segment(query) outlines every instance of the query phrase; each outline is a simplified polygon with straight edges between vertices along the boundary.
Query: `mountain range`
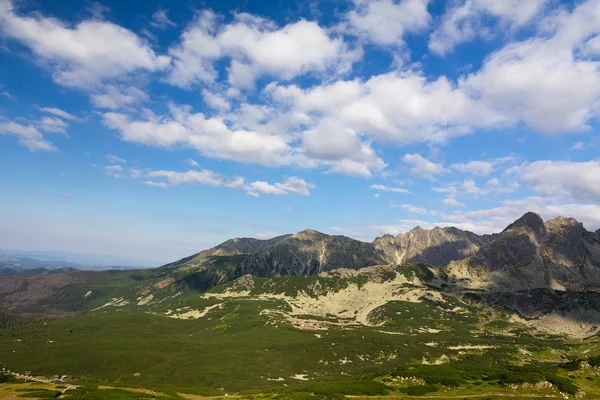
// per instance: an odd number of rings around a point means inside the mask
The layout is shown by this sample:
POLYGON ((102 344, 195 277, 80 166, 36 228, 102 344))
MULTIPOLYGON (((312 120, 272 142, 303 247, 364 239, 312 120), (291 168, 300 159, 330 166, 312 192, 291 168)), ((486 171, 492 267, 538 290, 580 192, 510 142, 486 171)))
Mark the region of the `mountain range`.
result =
POLYGON ((248 274, 265 277, 313 275, 340 268, 355 270, 376 265, 399 265, 415 263, 436 267, 448 274, 454 285, 469 289, 486 289, 496 291, 514 291, 538 288, 579 291, 600 286, 600 237, 598 233, 587 231, 576 219, 560 217, 544 222, 538 214, 528 212, 499 234, 479 235, 453 227, 426 229, 417 226, 405 234, 381 236, 369 243, 338 235, 329 235, 308 229, 292 235, 284 235, 266 240, 250 238, 234 238, 212 248, 162 267, 167 269, 191 274, 200 272, 217 277, 218 284, 248 274))
MULTIPOLYGON (((72 315, 118 304, 136 309, 146 309, 168 304, 175 295, 193 296, 248 276, 278 279, 284 277, 318 276, 338 271, 361 271, 367 268, 412 268, 416 265, 432 277, 425 285, 435 291, 445 289, 447 293, 477 295, 479 300, 488 303, 502 298, 505 306, 531 311, 536 314, 553 311, 552 304, 562 302, 554 293, 574 293, 589 294, 594 299, 584 301, 586 310, 596 307, 595 297, 600 289, 600 236, 598 232, 587 231, 582 224, 571 218, 560 217, 544 222, 538 214, 528 212, 497 235, 481 235, 451 227, 427 229, 418 227, 398 236, 384 235, 369 243, 338 235, 329 235, 309 229, 264 240, 252 238, 235 238, 172 263, 153 269, 93 272, 64 269, 60 273, 41 271, 42 275, 30 277, 30 272, 13 270, 0 279, 0 308, 18 314, 72 315), (537 291, 536 296, 545 300, 528 306, 521 295, 537 291)), ((589 318, 600 323, 600 313, 589 318)))

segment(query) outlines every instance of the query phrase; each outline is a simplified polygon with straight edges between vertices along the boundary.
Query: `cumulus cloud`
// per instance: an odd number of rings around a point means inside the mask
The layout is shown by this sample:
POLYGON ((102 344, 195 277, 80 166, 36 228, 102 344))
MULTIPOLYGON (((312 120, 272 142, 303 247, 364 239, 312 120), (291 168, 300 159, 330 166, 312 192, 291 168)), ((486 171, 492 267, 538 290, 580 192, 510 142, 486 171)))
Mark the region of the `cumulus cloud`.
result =
POLYGON ((202 95, 206 104, 213 109, 220 111, 225 111, 231 109, 231 102, 226 98, 210 91, 206 89, 202 91, 202 95))
POLYGON ((290 147, 282 137, 255 131, 237 130, 230 130, 220 117, 207 118, 203 113, 192 114, 186 107, 171 106, 171 116, 159 117, 152 116, 142 120, 134 120, 128 115, 114 112, 104 114, 104 123, 109 127, 119 131, 123 140, 153 146, 169 148, 177 146, 183 146, 195 149, 209 157, 228 159, 244 162, 251 162, 271 166, 291 164, 290 147))
POLYGON ((273 21, 244 13, 236 14, 233 22, 224 25, 220 23, 222 17, 210 11, 202 11, 197 17, 184 31, 179 44, 171 48, 170 53, 174 59, 174 66, 168 78, 170 83, 187 89, 197 83, 214 81, 217 77, 214 62, 224 56, 231 60, 228 70, 230 84, 245 89, 253 88, 256 77, 266 74, 285 80, 289 80, 301 74, 331 70, 338 72, 344 72, 360 54, 350 50, 342 39, 331 37, 327 31, 313 21, 300 20, 279 28, 273 21))
POLYGON ((406 34, 422 31, 429 26, 431 17, 427 9, 430 0, 403 0, 399 1, 385 0, 354 0, 355 7, 346 14, 343 22, 339 28, 346 33, 358 36, 364 40, 380 45, 402 45, 406 34))
POLYGON ((444 168, 442 164, 437 164, 430 161, 425 158, 419 154, 415 153, 416 154, 405 154, 402 159, 406 164, 410 165, 410 173, 414 175, 433 180, 435 175, 441 175, 449 171, 445 168, 444 168))
POLYGON ((492 162, 484 161, 472 161, 465 163, 461 163, 451 164, 450 168, 457 171, 474 175, 479 176, 485 176, 489 175, 493 172, 494 168, 494 164, 492 162))
POLYGON ((251 182, 248 186, 248 194, 256 197, 261 194, 280 195, 284 195, 288 193, 286 191, 268 183, 263 181, 257 181, 251 182))
POLYGON ((168 56, 157 55, 142 38, 130 30, 109 22, 94 19, 81 21, 73 26, 54 18, 46 17, 40 14, 22 15, 18 13, 11 0, 3 0, 0 4, 0 30, 6 35, 24 44, 51 70, 54 81, 62 85, 81 88, 95 87, 107 80, 123 77, 136 71, 156 71, 164 69, 171 62, 168 56))
POLYGON ((466 204, 459 202, 454 194, 452 194, 443 200, 443 204, 449 207, 466 207, 466 204))
POLYGON ((103 87, 101 92, 96 92, 90 96, 90 100, 95 107, 114 110, 139 104, 148 100, 149 98, 147 94, 139 88, 131 86, 125 87, 120 87, 113 85, 108 85, 103 87))
POLYGON ((541 194, 548 197, 561 197, 584 202, 600 202, 600 161, 597 160, 585 162, 553 161, 547 160, 534 162, 523 167, 520 173, 520 179, 527 186, 541 194))
POLYGON ((292 193, 304 196, 310 196, 310 192, 309 189, 315 188, 315 184, 309 183, 302 179, 297 177, 290 177, 285 179, 284 183, 276 183, 275 186, 280 189, 288 193, 292 193))
POLYGON ((525 25, 541 12, 548 0, 504 0, 500 1, 490 0, 464 0, 455 2, 447 2, 448 6, 440 24, 431 35, 429 45, 431 51, 443 55, 450 51, 458 44, 472 40, 478 37, 485 38, 493 36, 495 28, 514 29, 525 25))

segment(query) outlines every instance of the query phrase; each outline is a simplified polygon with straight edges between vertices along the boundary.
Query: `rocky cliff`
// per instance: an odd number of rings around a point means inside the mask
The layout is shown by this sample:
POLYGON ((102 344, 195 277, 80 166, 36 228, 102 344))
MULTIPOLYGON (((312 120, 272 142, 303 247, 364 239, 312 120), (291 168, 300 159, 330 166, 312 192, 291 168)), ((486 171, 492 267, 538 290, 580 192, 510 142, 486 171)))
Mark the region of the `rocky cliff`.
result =
POLYGON ((461 286, 473 289, 487 289, 497 291, 513 291, 537 288, 547 288, 557 290, 581 291, 600 285, 600 239, 597 233, 586 231, 582 224, 571 218, 560 217, 544 222, 538 214, 529 212, 509 226, 496 238, 482 247, 471 257, 451 263, 447 269, 448 274, 461 286))

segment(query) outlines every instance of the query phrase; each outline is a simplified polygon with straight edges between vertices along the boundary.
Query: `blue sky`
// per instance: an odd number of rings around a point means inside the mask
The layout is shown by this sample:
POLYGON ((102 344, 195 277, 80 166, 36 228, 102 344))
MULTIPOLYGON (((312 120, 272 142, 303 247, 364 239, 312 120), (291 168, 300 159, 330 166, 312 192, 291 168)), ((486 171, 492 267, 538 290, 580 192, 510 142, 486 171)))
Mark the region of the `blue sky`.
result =
POLYGON ((563 215, 576 217, 590 230, 600 229, 600 169, 598 125, 600 110, 600 0, 565 2, 549 0, 467 0, 279 1, 238 0, 194 2, 69 1, 0 0, 0 248, 79 251, 124 256, 152 265, 180 258, 235 236, 267 237, 309 228, 369 240, 384 233, 398 234, 418 225, 427 228, 452 225, 479 233, 497 232, 528 210, 539 212, 545 219, 563 215))

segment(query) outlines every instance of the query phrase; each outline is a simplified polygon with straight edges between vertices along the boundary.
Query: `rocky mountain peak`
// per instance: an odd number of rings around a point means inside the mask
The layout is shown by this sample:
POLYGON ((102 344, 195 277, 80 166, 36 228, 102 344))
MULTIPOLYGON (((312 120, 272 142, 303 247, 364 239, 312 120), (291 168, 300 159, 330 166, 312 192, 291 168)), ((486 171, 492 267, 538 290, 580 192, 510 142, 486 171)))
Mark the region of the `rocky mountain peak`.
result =
POLYGON ((423 233, 427 231, 423 228, 417 225, 408 232, 409 233, 423 233))
POLYGON ((539 240, 545 236, 547 232, 547 230, 543 220, 539 214, 531 212, 528 212, 504 229, 503 234, 511 232, 522 233, 526 231, 534 234, 537 240, 539 240))
POLYGON ((323 233, 312 229, 305 229, 291 236, 291 238, 302 240, 313 241, 317 241, 322 240, 329 236, 329 235, 323 233))
POLYGON ((579 222, 574 218, 568 218, 560 216, 553 219, 546 221, 545 225, 548 231, 559 231, 574 230, 581 231, 584 229, 583 224, 579 222))
POLYGON ((546 288, 556 290, 579 290, 583 287, 600 285, 600 241, 596 235, 584 229, 583 225, 573 218, 557 217, 544 223, 539 215, 532 213, 527 213, 505 229, 499 236, 472 256, 449 266, 450 273, 461 279, 466 279, 471 287, 481 286, 510 291, 537 288, 546 288))

